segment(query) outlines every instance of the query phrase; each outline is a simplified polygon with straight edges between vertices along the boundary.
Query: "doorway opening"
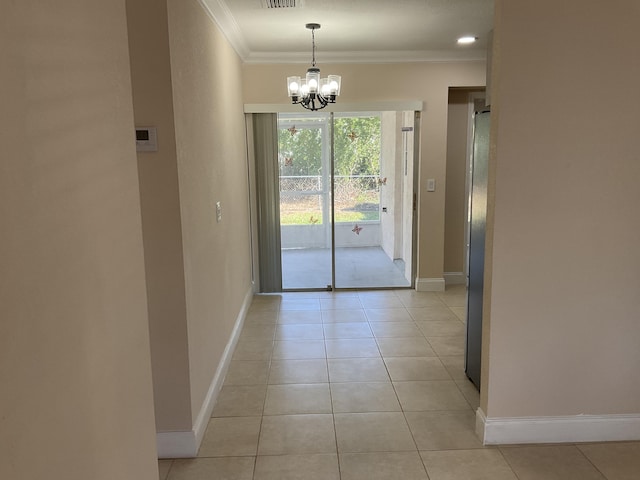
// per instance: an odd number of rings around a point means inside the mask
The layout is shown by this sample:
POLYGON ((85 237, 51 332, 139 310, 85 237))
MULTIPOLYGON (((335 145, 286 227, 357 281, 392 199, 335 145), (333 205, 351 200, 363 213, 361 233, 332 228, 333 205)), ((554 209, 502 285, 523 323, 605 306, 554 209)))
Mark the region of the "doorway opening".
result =
POLYGON ((283 290, 379 288, 413 287, 414 187, 414 112, 366 112, 333 114, 316 113, 278 114, 279 219, 280 225, 282 284, 283 290))

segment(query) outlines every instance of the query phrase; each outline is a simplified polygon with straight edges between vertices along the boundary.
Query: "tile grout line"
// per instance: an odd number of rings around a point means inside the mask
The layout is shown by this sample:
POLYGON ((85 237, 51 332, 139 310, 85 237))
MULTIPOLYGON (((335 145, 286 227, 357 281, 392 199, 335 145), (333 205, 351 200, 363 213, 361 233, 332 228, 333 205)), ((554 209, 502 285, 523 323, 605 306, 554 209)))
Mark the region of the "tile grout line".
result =
POLYGON ((495 449, 499 452, 500 456, 513 474, 516 479, 520 479, 520 477, 517 473, 504 455, 501 448, 499 447, 495 449))
MULTIPOLYGON (((327 375, 329 392, 331 407, 331 412, 334 431, 334 439, 336 447, 336 457, 338 469, 338 479, 342 478, 340 455, 338 444, 336 422, 334 406, 333 401, 333 397, 332 384, 329 371, 329 360, 327 346, 327 339, 325 329, 326 323, 321 311, 322 324, 324 340, 326 362, 327 368, 327 375)), ((332 323, 338 323, 336 322, 329 322, 332 323)))
MULTIPOLYGON (((406 416, 406 412, 397 392, 395 383, 394 383, 390 373, 388 370, 387 364, 384 356, 382 356, 383 362, 387 371, 393 389, 405 422, 406 424, 414 444, 423 469, 428 479, 429 475, 425 464, 423 460, 413 431, 406 416)), ((412 323, 416 324, 415 323, 405 306, 403 308, 412 319, 412 323)))
POLYGON ((332 422, 334 430, 334 439, 336 451, 336 458, 338 470, 338 479, 340 480, 342 477, 340 461, 340 454, 338 448, 337 430, 336 425, 335 413, 333 403, 333 394, 331 386, 331 380, 329 370, 329 360, 327 348, 325 326, 324 318, 322 316, 322 308, 321 311, 322 328, 323 336, 323 340, 325 355, 325 361, 327 372, 327 382, 329 393, 329 398, 331 409, 332 422))
MULTIPOLYGON (((341 479, 342 474, 341 469, 340 454, 338 446, 336 423, 336 415, 333 403, 333 397, 332 384, 329 371, 329 362, 325 326, 326 324, 321 316, 322 336, 324 351, 325 369, 329 391, 329 397, 334 430, 334 439, 336 446, 336 453, 338 465, 338 473, 341 479)), ((373 339, 378 351, 378 356, 382 361, 389 381, 394 391, 395 397, 403 414, 403 418, 411 435, 416 452, 420 455, 415 438, 407 420, 405 411, 401 403, 387 364, 381 350, 378 342, 378 338, 373 332, 371 325, 371 320, 367 314, 361 299, 359 299, 361 306, 358 310, 362 310, 366 323, 373 337, 366 337, 373 339)), ((260 427, 258 434, 258 443, 256 447, 256 455, 254 459, 254 469, 253 476, 255 479, 260 440, 265 414, 267 393, 270 384, 271 370, 273 363, 276 340, 278 332, 280 308, 276 314, 276 321, 271 343, 271 351, 267 363, 268 370, 267 375, 265 397, 262 408, 260 427)), ((424 338, 430 346, 431 345, 424 333, 418 326, 414 317, 407 312, 407 308, 405 304, 400 308, 409 314, 411 324, 420 330, 420 336, 415 336, 418 338, 424 338)), ((368 358, 375 358, 377 357, 340 357, 345 359, 368 358)), ((302 341, 305 339, 285 339, 283 340, 302 341)), ((440 357, 434 350, 435 357, 439 359, 442 364, 440 357)), ((457 384, 458 389, 465 399, 469 403, 457 384)), ((345 338, 345 340, 352 340, 359 337, 345 338)), ((426 473, 426 467, 421 459, 423 467, 426 473)), ((447 373, 452 380, 450 372, 447 369, 447 373)), ((360 382, 346 382, 351 384, 360 382)), ((330 322, 333 323, 345 323, 343 322, 330 322)), ((173 468, 173 460, 170 467, 173 468)), ((401 337, 389 337, 392 338, 403 338, 401 337)), ((284 360, 295 360, 293 359, 281 359, 284 360)), ((382 382, 372 382, 375 383, 384 383, 382 382)))
POLYGON ((595 463, 591 461, 591 460, 580 447, 576 444, 572 444, 585 459, 593 466, 596 471, 600 473, 605 480, 609 480, 606 474, 599 469, 595 463))
POLYGON ((175 459, 171 459, 169 467, 165 476, 163 480, 168 480, 175 461, 175 459))
POLYGON ((276 341, 278 321, 280 316, 282 299, 280 296, 280 300, 278 303, 278 308, 276 312, 276 322, 272 338, 272 344, 271 353, 268 360, 267 369, 267 375, 264 402, 263 400, 262 412, 260 420, 260 426, 258 430, 258 440, 256 443, 256 450, 253 467, 252 479, 255 479, 257 468, 257 464, 259 453, 260 442, 262 431, 264 418, 264 414, 269 386, 269 381, 271 373, 271 369, 276 341))

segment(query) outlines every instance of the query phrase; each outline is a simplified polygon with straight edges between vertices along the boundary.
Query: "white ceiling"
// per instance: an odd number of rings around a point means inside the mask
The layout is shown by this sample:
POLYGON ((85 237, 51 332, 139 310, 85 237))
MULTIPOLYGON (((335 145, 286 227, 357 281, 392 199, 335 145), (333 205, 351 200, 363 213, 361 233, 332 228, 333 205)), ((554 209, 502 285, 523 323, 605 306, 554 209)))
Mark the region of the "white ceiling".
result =
POLYGON ((311 32, 304 27, 308 23, 319 23, 323 26, 315 32, 318 63, 341 62, 376 62, 477 60, 486 58, 487 36, 493 25, 493 0, 199 0, 209 11, 233 46, 244 61, 250 63, 291 62, 309 63, 311 58, 311 32), (469 46, 460 46, 455 41, 462 35, 478 36, 478 42, 469 46), (265 4, 272 2, 296 2, 294 8, 266 8, 265 4))

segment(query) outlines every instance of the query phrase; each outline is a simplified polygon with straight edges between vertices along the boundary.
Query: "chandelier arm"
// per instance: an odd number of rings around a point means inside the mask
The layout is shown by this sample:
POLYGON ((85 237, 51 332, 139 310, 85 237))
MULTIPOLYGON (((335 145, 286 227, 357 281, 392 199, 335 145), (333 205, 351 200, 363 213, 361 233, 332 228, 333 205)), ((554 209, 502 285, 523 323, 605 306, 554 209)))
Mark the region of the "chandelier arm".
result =
POLYGON ((304 97, 292 102, 294 104, 300 104, 304 108, 311 111, 315 111, 320 110, 326 107, 330 103, 335 103, 335 101, 332 101, 331 98, 327 99, 327 98, 321 95, 316 95, 312 96, 304 97))

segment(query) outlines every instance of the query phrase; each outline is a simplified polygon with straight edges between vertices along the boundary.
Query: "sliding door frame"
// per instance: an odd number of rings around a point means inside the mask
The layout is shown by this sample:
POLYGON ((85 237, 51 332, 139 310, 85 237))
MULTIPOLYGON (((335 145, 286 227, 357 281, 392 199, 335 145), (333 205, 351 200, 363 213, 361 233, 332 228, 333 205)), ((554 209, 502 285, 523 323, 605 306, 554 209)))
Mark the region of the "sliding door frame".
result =
POLYGON ((335 205, 335 156, 334 133, 334 112, 331 112, 328 119, 329 137, 329 165, 330 187, 329 191, 330 199, 331 225, 331 284, 330 286, 331 290, 336 290, 336 258, 335 205))
MULTIPOLYGON (((336 288, 335 247, 335 200, 334 196, 335 178, 334 171, 335 163, 334 140, 334 113, 348 113, 382 111, 414 111, 413 132, 413 183, 412 236, 411 273, 410 286, 406 287, 391 286, 387 287, 370 287, 370 289, 383 290, 406 288, 415 288, 415 280, 417 271, 418 199, 419 177, 420 123, 423 101, 405 101, 403 102, 375 102, 351 104, 347 103, 332 105, 329 122, 330 148, 330 187, 331 235, 331 284, 328 289, 344 291, 359 289, 363 287, 354 287, 336 288)), ((276 119, 278 113, 301 113, 299 106, 288 104, 245 104, 244 108, 245 114, 267 113, 276 114, 276 119)), ((258 271, 254 278, 254 290, 265 292, 263 284, 256 285, 255 277, 262 278, 263 274, 261 270, 265 267, 260 258, 266 254, 260 250, 260 240, 252 246, 252 255, 259 260, 254 263, 258 271)), ((251 220, 251 226, 252 238, 260 239, 259 219, 260 215, 259 208, 252 206, 251 211, 256 213, 251 220)), ((253 144, 256 138, 252 135, 248 135, 248 162, 254 166, 249 170, 257 173, 256 156, 254 152, 253 158, 249 158, 254 151, 253 144)), ((257 180, 254 184, 250 179, 249 183, 251 199, 258 205, 257 192, 253 192, 254 185, 258 191, 257 180)), ((280 265, 278 269, 280 276, 280 291, 282 291, 282 274, 280 265)), ((326 290, 321 288, 298 290, 326 290)), ((282 258, 279 251, 276 258, 282 258)), ((295 291, 299 289, 287 289, 287 291, 295 291)), ((276 135, 277 133, 277 119, 276 121, 276 135)))

